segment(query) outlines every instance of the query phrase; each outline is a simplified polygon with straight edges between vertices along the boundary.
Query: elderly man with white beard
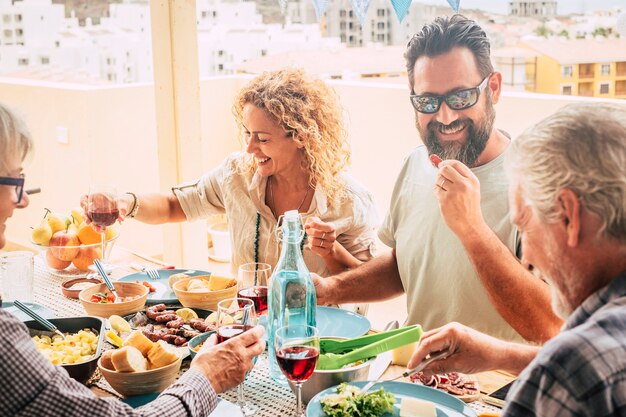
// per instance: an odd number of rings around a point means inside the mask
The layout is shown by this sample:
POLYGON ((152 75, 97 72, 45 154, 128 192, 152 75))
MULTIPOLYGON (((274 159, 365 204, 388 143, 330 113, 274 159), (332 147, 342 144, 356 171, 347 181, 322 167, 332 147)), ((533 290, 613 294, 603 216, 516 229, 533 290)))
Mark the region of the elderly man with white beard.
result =
POLYGON ((430 353, 448 349, 451 355, 428 366, 427 373, 457 371, 470 373, 492 369, 502 369, 521 374, 509 392, 502 416, 560 416, 626 416, 626 105, 586 103, 570 105, 536 125, 514 141, 507 157, 507 171, 511 179, 510 195, 513 222, 520 229, 524 248, 523 261, 551 285, 552 305, 555 312, 566 321, 561 333, 540 348, 501 341, 456 323, 425 333, 408 367, 415 366, 430 353))

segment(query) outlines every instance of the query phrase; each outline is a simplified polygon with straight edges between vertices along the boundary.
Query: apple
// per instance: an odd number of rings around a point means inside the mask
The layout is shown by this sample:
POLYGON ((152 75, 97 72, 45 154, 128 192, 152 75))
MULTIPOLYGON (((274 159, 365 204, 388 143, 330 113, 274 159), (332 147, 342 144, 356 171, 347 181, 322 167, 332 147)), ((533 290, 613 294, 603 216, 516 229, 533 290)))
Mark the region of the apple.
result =
POLYGON ((47 250, 46 253, 46 262, 49 267, 58 270, 62 270, 68 267, 71 263, 70 261, 63 261, 57 258, 52 254, 51 250, 47 250))
POLYGON ((102 260, 102 254, 100 246, 81 246, 77 255, 72 261, 75 267, 84 272, 89 271, 89 266, 93 264, 95 258, 102 260))
POLYGON ((52 247, 49 249, 55 257, 63 261, 71 261, 75 258, 79 251, 80 242, 75 227, 71 227, 66 230, 57 231, 53 234, 49 244, 52 247))

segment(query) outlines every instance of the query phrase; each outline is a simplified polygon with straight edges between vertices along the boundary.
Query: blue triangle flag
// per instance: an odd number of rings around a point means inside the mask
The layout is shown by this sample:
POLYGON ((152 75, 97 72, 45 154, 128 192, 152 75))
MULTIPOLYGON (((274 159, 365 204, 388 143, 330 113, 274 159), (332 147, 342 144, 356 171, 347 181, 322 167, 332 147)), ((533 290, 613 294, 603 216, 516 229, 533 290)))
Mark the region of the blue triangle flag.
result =
POLYGON ((402 22, 407 13, 408 10, 411 4, 412 0, 391 0, 392 5, 396 13, 399 22, 402 22))
POLYGON ((455 11, 457 13, 459 12, 460 4, 460 0, 447 0, 447 1, 449 4, 455 11))
POLYGON ((361 26, 363 26, 367 12, 370 2, 370 0, 350 0, 353 10, 356 14, 361 26))
POLYGON ((326 9, 328 4, 328 0, 313 0, 314 7, 318 21, 320 20, 324 13, 326 9))

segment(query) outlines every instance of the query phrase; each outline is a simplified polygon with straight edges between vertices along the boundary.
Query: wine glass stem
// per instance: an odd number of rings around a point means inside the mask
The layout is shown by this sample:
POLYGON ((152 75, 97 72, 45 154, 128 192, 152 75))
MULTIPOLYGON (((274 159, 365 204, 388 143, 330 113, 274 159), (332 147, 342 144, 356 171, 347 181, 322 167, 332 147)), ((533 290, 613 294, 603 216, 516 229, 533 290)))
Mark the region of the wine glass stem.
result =
POLYGON ((238 402, 241 408, 243 408, 247 405, 246 404, 244 389, 244 382, 243 382, 238 385, 237 390, 238 402))
POLYGON ((102 259, 100 260, 104 263, 106 263, 105 256, 106 237, 106 232, 104 231, 102 232, 101 233, 101 247, 102 255, 101 253, 102 259))
POLYGON ((296 384, 295 382, 296 388, 296 416, 299 417, 305 417, 304 411, 302 406, 301 391, 302 384, 301 382, 297 382, 296 384))

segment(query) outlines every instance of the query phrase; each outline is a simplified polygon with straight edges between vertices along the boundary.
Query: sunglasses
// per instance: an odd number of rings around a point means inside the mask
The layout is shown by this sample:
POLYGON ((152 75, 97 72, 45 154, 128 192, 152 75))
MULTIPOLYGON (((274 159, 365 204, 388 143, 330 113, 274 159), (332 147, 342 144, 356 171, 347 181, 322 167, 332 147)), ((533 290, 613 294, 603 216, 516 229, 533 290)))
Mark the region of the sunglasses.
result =
POLYGON ((411 94, 410 99, 413 106, 418 112, 426 114, 433 114, 439 111, 444 100, 452 110, 463 110, 474 106, 478 101, 481 92, 486 88, 488 80, 492 74, 487 75, 477 87, 459 90, 453 92, 448 94, 439 96, 433 95, 419 95, 411 94))
POLYGON ((19 178, 11 177, 0 177, 0 185, 4 185, 15 186, 15 188, 17 199, 16 203, 19 204, 22 199, 24 191, 24 185, 25 181, 24 174, 21 174, 19 178))

